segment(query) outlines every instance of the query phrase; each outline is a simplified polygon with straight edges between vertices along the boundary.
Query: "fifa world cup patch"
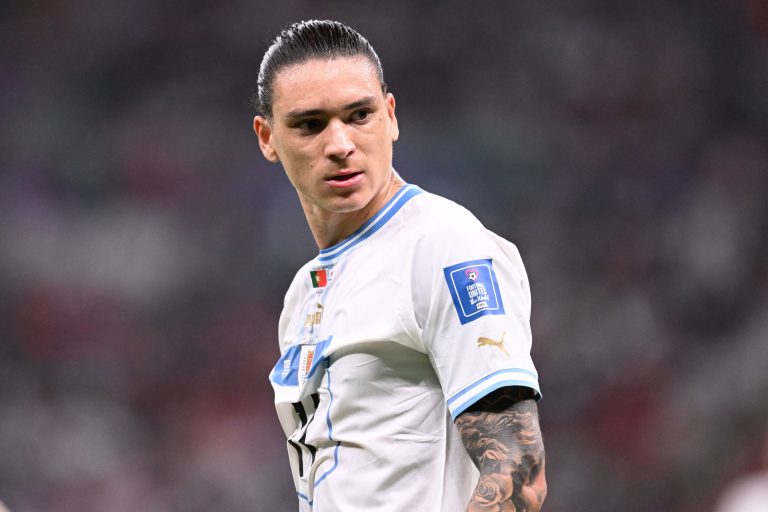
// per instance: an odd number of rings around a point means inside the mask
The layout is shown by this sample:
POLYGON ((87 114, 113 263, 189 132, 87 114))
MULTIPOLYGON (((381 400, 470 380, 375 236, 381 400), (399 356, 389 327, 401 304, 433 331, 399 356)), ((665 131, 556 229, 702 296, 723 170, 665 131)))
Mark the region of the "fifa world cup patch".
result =
POLYGON ((443 269, 449 290, 460 321, 462 325, 486 315, 500 315, 505 313, 499 289, 498 281, 494 271, 491 259, 482 259, 463 262, 443 269))

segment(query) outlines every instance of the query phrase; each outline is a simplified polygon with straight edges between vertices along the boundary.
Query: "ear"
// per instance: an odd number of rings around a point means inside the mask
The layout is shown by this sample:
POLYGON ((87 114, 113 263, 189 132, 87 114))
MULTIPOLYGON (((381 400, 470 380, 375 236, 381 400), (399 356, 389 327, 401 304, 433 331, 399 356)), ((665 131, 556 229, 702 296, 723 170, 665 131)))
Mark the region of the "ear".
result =
POLYGON ((393 142, 399 139, 399 129, 397 119, 395 113, 396 102, 394 97, 392 93, 387 93, 385 97, 385 101, 387 112, 388 117, 390 121, 390 125, 391 137, 393 142))
POLYGON ((268 119, 262 116, 257 115, 254 119, 254 131, 258 139, 260 148, 265 158, 272 163, 276 163, 280 161, 278 154, 272 144, 272 130, 268 119))

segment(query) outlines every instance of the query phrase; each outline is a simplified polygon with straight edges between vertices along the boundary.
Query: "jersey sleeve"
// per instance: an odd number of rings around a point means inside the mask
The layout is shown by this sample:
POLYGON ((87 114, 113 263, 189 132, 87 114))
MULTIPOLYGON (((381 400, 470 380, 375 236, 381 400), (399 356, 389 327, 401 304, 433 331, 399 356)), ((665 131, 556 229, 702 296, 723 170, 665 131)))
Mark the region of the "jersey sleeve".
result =
POLYGON ((524 386, 534 390, 537 397, 541 397, 537 373, 531 358, 530 295, 528 280, 519 252, 513 244, 487 230, 473 217, 447 226, 441 225, 422 239, 414 266, 413 281, 413 294, 416 316, 422 327, 422 343, 437 373, 453 419, 477 401, 493 391, 506 386, 524 386))

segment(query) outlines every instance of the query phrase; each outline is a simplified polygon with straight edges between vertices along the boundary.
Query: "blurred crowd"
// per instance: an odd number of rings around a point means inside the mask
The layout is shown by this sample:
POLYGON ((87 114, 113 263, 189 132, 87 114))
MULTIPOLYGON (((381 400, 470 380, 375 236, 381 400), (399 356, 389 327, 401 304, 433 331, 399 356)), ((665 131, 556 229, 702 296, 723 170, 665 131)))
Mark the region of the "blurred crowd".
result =
POLYGON ((12 512, 113 512, 292 511, 296 503, 267 375, 278 356, 276 326, 284 292, 297 268, 317 253, 294 193, 279 167, 264 162, 251 131, 253 110, 249 103, 261 56, 274 35, 292 20, 336 18, 362 31, 380 53, 388 85, 397 98, 401 137, 395 147, 395 166, 405 179, 467 206, 490 228, 519 245, 533 290, 534 355, 544 395, 540 408, 548 461, 548 510, 711 512, 731 482, 762 468, 768 424, 768 5, 758 0, 611 2, 392 2, 376 6, 347 1, 248 2, 47 1, 13 2, 0 9, 0 498, 12 512))

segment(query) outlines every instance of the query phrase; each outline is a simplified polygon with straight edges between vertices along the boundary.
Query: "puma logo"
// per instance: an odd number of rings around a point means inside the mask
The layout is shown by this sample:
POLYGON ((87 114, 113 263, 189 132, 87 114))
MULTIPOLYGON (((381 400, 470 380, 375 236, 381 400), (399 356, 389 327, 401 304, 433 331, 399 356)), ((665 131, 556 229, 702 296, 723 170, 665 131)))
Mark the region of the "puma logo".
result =
POLYGON ((501 340, 497 341, 486 337, 479 337, 477 341, 478 347, 487 346, 494 346, 501 350, 509 358, 509 354, 503 345, 504 337, 506 333, 505 330, 502 335, 501 340))

